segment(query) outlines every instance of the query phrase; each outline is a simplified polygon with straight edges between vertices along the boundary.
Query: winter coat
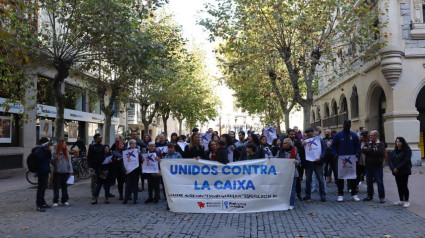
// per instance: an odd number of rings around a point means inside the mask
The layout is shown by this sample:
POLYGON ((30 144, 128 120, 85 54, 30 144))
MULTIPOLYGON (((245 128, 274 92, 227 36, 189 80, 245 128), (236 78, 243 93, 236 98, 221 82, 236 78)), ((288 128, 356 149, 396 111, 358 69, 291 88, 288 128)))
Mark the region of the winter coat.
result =
POLYGON ((385 145, 378 140, 376 143, 372 143, 372 141, 368 143, 367 142, 363 148, 362 148, 361 152, 365 154, 365 165, 368 167, 379 168, 383 168, 383 164, 385 156, 385 145))
POLYGON ((412 152, 409 150, 401 150, 395 149, 392 153, 392 155, 388 162, 389 162, 389 166, 392 172, 395 168, 399 171, 395 174, 393 173, 394 176, 403 175, 411 175, 411 169, 412 165, 411 160, 412 152))
POLYGON ((50 167, 51 153, 43 146, 41 146, 36 148, 34 153, 37 161, 37 168, 36 172, 38 175, 43 174, 50 173, 51 171, 50 167))

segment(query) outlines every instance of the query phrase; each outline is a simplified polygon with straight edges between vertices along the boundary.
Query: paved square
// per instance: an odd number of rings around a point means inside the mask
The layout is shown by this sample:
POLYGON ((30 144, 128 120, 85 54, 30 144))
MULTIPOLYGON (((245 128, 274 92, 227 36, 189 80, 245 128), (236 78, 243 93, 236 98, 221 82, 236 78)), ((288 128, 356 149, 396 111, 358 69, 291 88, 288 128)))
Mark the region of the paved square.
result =
MULTIPOLYGON (((393 237, 424 237, 425 231, 425 219, 401 207, 394 206, 388 201, 384 204, 378 203, 376 197, 374 202, 356 202, 349 200, 349 193, 345 194, 346 201, 342 203, 336 203, 336 184, 328 184, 328 202, 324 203, 320 202, 318 193, 313 193, 313 202, 297 202, 293 211, 240 214, 176 214, 166 210, 166 201, 162 200, 157 204, 144 205, 143 201, 147 198, 147 191, 139 192, 139 204, 122 205, 118 198, 110 198, 111 204, 104 204, 101 196, 98 205, 90 205, 89 186, 89 181, 83 181, 76 185, 71 186, 69 190, 71 206, 52 208, 43 213, 35 212, 35 198, 36 190, 32 188, 20 189, 0 194, 0 237, 140 237, 384 237, 389 234, 393 237)), ((52 197, 52 190, 46 190, 46 200, 51 205, 52 197)), ((359 197, 365 197, 364 187, 359 197)), ((117 194, 116 187, 112 187, 112 192, 117 194)))

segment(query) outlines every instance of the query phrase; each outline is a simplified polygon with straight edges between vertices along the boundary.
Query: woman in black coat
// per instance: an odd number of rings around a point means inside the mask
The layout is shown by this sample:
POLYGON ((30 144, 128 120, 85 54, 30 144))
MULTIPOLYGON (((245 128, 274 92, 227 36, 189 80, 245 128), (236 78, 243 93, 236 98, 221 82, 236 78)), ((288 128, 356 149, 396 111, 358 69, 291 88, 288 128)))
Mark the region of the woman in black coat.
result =
POLYGON ((115 149, 112 153, 112 165, 114 173, 117 179, 117 185, 119 193, 119 200, 123 200, 123 192, 124 184, 126 181, 126 177, 125 175, 126 171, 123 162, 123 152, 125 145, 123 141, 120 141, 117 146, 116 151, 115 149))
POLYGON ((411 159, 412 153, 410 148, 406 141, 403 137, 397 137, 395 142, 396 146, 389 161, 389 166, 395 178, 398 190, 400 201, 394 203, 394 205, 402 205, 406 208, 410 206, 409 199, 408 178, 411 173, 411 159))
POLYGON ((205 159, 205 157, 206 159, 204 146, 200 143, 199 135, 197 134, 193 134, 191 137, 189 145, 186 145, 184 153, 184 158, 188 158, 205 159))

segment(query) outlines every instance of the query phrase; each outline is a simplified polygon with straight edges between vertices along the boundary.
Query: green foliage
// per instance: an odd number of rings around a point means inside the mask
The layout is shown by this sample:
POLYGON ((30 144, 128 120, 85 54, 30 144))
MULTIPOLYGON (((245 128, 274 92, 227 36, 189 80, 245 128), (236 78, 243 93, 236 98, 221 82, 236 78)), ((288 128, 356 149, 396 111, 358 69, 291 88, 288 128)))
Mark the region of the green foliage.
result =
POLYGON ((304 127, 309 127, 309 115, 315 89, 316 73, 318 68, 324 71, 333 70, 336 66, 339 71, 349 69, 352 62, 356 60, 368 60, 378 55, 377 51, 385 44, 384 37, 379 41, 374 37, 384 23, 376 24, 379 14, 384 14, 386 9, 378 9, 374 4, 370 4, 366 1, 348 0, 330 0, 326 1, 318 0, 265 0, 261 1, 251 0, 219 0, 217 5, 207 5, 207 10, 211 17, 200 22, 210 31, 212 40, 221 39, 226 44, 235 44, 236 46, 230 49, 236 51, 243 51, 247 50, 244 46, 255 41, 266 54, 274 55, 282 60, 286 73, 291 83, 295 101, 304 108, 304 127), (355 47, 346 47, 351 46, 355 41, 355 47))

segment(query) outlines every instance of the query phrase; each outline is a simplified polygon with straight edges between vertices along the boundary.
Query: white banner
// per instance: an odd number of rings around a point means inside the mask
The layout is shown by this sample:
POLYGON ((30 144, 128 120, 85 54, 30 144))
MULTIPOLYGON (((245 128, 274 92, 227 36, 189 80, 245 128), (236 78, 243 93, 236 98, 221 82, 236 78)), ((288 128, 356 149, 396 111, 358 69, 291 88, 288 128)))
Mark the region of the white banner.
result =
POLYGON ((354 155, 346 155, 342 156, 339 156, 338 159, 338 179, 355 179, 357 178, 356 171, 356 165, 357 157, 354 155))
POLYGON ((305 140, 306 144, 304 147, 305 148, 306 160, 309 161, 314 161, 320 157, 322 151, 321 148, 321 144, 320 137, 314 137, 305 140))
POLYGON ((143 160, 144 158, 142 165, 142 172, 145 173, 159 173, 159 169, 158 162, 156 159, 157 155, 154 153, 144 153, 146 154, 142 154, 143 160))
POLYGON ((139 167, 139 158, 138 149, 131 149, 127 150, 124 150, 123 153, 123 158, 124 166, 127 172, 129 173, 133 171, 135 169, 139 167))
POLYGON ((161 171, 166 191, 167 199, 171 211, 176 212, 199 213, 237 213, 258 212, 287 210, 289 207, 289 202, 294 176, 295 167, 292 160, 288 159, 262 159, 236 162, 227 164, 222 164, 214 161, 204 160, 182 159, 180 160, 161 160, 161 171))
POLYGON ((274 139, 278 137, 277 136, 276 128, 272 127, 265 127, 263 131, 263 133, 266 137, 267 139, 267 143, 270 145, 272 145, 274 139))
POLYGON ((179 145, 183 152, 185 151, 185 146, 189 144, 186 142, 177 142, 178 146, 179 145))

